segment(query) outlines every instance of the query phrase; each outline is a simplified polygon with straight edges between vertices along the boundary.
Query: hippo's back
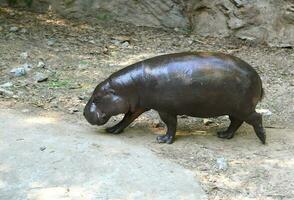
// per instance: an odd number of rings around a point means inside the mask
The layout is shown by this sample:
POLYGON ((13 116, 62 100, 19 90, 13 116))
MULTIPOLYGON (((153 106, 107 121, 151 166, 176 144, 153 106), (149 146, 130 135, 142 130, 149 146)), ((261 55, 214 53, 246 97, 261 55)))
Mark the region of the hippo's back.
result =
POLYGON ((222 115, 232 113, 244 107, 254 107, 260 99, 262 90, 260 78, 254 69, 248 64, 240 59, 233 56, 220 53, 199 53, 190 52, 186 53, 181 53, 164 55, 145 60, 128 67, 121 71, 116 76, 125 81, 129 77, 129 81, 137 88, 141 106, 153 109, 180 114, 185 114, 198 117, 209 117, 222 115))

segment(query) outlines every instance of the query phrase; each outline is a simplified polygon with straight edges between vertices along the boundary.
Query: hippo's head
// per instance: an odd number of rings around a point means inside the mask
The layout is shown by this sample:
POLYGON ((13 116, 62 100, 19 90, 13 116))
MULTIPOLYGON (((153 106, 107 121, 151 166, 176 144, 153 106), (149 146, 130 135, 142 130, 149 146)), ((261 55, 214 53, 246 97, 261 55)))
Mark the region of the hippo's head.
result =
POLYGON ((128 109, 128 105, 126 100, 122 97, 118 95, 116 91, 110 87, 110 85, 107 81, 103 81, 105 82, 100 83, 95 89, 90 99, 86 105, 84 109, 84 115, 88 122, 93 125, 102 125, 106 123, 110 118, 112 116, 122 113, 126 113, 128 109))

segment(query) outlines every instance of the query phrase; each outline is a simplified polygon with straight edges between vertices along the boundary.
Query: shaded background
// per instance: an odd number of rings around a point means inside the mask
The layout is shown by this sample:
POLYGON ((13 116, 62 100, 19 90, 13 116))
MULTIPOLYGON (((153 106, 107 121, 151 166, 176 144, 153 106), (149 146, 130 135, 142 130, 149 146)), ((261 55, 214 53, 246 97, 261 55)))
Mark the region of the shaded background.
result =
POLYGON ((172 28, 182 29, 184 31, 189 31, 203 36, 226 37, 232 36, 260 43, 265 43, 271 46, 286 47, 292 47, 294 43, 294 2, 290 0, 19 0, 15 4, 16 0, 1 0, 0 4, 5 5, 8 1, 17 6, 29 4, 32 10, 44 12, 49 9, 63 16, 78 18, 92 17, 102 19, 111 18, 141 26, 172 28))

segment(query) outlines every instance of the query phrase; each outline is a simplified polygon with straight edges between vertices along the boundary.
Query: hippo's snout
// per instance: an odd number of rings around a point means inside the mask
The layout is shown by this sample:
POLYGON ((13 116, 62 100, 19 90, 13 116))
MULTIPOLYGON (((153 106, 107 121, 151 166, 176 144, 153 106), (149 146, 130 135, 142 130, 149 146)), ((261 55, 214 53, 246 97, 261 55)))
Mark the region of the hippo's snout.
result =
POLYGON ((85 108, 83 114, 87 121, 92 125, 102 125, 106 123, 109 119, 109 117, 108 117, 98 109, 97 110, 97 106, 93 103, 90 104, 88 103, 85 108))

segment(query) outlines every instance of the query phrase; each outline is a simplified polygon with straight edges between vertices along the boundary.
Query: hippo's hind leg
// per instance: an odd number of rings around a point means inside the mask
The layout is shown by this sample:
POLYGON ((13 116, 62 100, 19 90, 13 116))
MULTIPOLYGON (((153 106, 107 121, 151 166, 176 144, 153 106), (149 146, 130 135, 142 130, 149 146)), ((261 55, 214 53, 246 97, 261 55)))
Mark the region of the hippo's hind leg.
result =
POLYGON ((226 131, 221 131, 217 132, 218 137, 220 138, 224 138, 229 139, 233 138, 235 133, 240 126, 241 126, 244 121, 230 115, 229 118, 231 122, 229 126, 226 131))
POLYGON ((247 117, 245 121, 249 124, 253 126, 254 129, 256 134, 263 144, 265 144, 266 140, 266 135, 264 127, 263 129, 262 120, 262 115, 254 111, 254 112, 247 117))
POLYGON ((134 112, 130 112, 132 111, 127 112, 122 120, 117 124, 111 127, 106 128, 106 132, 115 134, 119 134, 119 133, 123 132, 123 130, 145 111, 144 109, 138 109, 134 112))
POLYGON ((167 131, 165 135, 157 137, 157 141, 160 143, 165 143, 169 144, 173 143, 174 139, 175 139, 177 123, 177 116, 175 115, 163 112, 159 112, 160 117, 164 123, 165 123, 167 127, 167 131))

